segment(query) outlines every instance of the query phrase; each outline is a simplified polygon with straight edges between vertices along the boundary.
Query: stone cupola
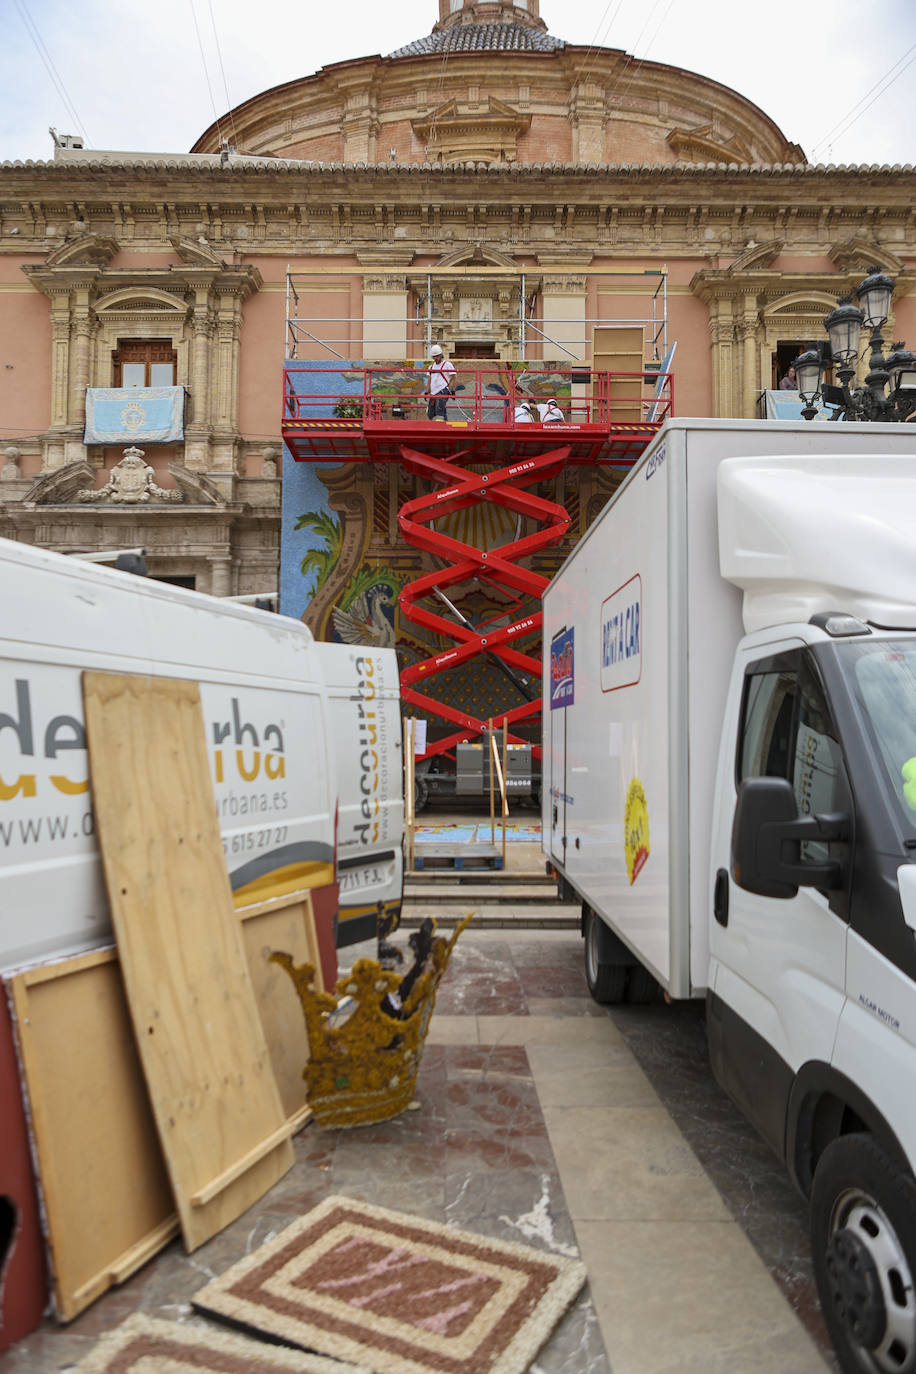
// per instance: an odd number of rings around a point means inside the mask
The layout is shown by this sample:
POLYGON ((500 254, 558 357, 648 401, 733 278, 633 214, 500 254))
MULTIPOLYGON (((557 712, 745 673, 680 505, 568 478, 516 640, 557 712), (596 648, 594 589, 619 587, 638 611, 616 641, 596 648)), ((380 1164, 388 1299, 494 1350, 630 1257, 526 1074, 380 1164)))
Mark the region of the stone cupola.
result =
POLYGON ((539 0, 439 0, 439 21, 433 31, 458 24, 484 24, 507 23, 520 24, 546 31, 546 26, 539 16, 539 0))

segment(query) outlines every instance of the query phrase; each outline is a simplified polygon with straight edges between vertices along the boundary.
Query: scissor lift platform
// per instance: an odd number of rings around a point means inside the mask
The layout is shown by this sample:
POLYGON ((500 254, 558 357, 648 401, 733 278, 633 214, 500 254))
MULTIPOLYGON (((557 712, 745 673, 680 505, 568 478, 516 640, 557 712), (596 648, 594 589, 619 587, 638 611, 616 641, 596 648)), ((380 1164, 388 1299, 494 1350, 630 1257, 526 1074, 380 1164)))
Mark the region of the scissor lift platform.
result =
POLYGON ((540 696, 503 711, 491 722, 454 708, 422 691, 433 677, 486 654, 537 684, 542 662, 523 646, 541 633, 540 600, 549 580, 526 565, 532 555, 565 539, 571 520, 565 508, 531 489, 571 467, 600 466, 627 469, 634 464, 672 410, 671 376, 656 377, 648 395, 644 374, 614 374, 575 368, 561 369, 471 368, 460 364, 461 394, 449 399, 447 421, 426 419, 425 374, 411 364, 375 367, 291 362, 286 365, 282 433, 287 447, 296 461, 394 463, 424 479, 430 489, 403 504, 397 518, 404 541, 447 565, 415 579, 400 592, 399 606, 404 617, 445 640, 447 648, 401 670, 401 697, 427 716, 448 723, 451 732, 427 744, 426 757, 450 753, 458 743, 484 736, 492 726, 506 726, 508 744, 524 743, 513 727, 534 726, 540 714, 540 696), (472 579, 499 592, 503 603, 520 609, 513 623, 472 627, 429 608, 424 601, 472 579), (501 507, 515 515, 517 537, 496 548, 481 549, 445 531, 441 517, 487 505, 501 507), (564 419, 554 424, 531 420, 537 398, 557 398, 564 419), (518 537, 525 520, 530 533, 518 537))

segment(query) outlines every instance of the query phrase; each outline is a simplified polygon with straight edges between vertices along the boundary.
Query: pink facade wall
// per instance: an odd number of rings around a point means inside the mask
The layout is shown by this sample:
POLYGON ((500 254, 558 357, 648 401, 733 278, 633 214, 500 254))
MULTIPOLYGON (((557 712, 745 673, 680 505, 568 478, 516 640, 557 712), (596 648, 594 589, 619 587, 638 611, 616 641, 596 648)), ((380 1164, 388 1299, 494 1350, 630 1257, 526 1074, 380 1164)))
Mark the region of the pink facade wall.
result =
POLYGON ((50 423, 51 331, 48 299, 29 284, 21 269, 24 264, 41 265, 43 257, 25 257, 0 255, 0 451, 12 443, 22 449, 24 474, 29 475, 40 467, 38 437, 50 423))

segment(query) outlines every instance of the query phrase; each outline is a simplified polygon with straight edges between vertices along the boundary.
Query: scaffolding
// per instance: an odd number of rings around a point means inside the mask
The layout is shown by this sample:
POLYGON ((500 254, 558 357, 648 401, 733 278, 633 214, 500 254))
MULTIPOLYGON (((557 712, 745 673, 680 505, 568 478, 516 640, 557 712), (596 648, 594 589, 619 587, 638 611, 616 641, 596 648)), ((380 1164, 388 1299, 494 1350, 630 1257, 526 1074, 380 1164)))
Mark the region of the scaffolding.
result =
POLYGON ((330 294, 350 296, 353 282, 378 280, 379 272, 286 269, 286 361, 319 360, 323 357, 371 362, 386 358, 425 358, 436 341, 452 350, 484 350, 476 355, 540 362, 546 358, 590 361, 596 329, 641 329, 646 367, 658 367, 668 352, 668 266, 639 269, 583 272, 596 303, 603 294, 618 302, 630 294, 644 301, 644 313, 580 313, 566 315, 551 309, 543 285, 550 272, 471 265, 422 268, 418 271, 389 271, 380 275, 403 279, 403 288, 377 292, 380 300, 392 302, 391 311, 367 316, 365 288, 361 293, 360 310, 338 313, 316 306, 330 294))
POLYGON ((374 274, 375 308, 362 314, 316 310, 315 300, 355 293, 352 273, 289 273, 282 434, 296 461, 389 463, 419 479, 415 495, 401 504, 396 523, 405 543, 439 566, 414 578, 399 593, 403 619, 443 642, 441 648, 401 668, 402 698, 438 726, 425 755, 452 757, 458 744, 482 738, 495 727, 515 746, 536 739, 540 708, 542 595, 549 579, 530 565, 532 558, 569 540, 571 519, 562 498, 576 466, 630 468, 674 407, 667 325, 667 270, 588 274, 588 279, 640 277, 649 283, 643 316, 562 315, 555 302, 545 310, 542 292, 545 276, 490 265, 374 274), (517 705, 473 714, 429 694, 435 677, 483 657, 528 689, 517 705), (426 363, 433 343, 442 342, 456 369, 444 419, 432 417, 426 363), (493 593, 500 611, 473 625, 453 602, 469 584, 493 593), (502 542, 473 542, 467 513, 478 511, 482 528, 486 509, 502 517, 502 542), (402 316, 389 309, 395 298, 410 305, 402 316), (459 310, 441 308, 460 292, 459 310), (630 367, 607 366, 619 358, 630 367))

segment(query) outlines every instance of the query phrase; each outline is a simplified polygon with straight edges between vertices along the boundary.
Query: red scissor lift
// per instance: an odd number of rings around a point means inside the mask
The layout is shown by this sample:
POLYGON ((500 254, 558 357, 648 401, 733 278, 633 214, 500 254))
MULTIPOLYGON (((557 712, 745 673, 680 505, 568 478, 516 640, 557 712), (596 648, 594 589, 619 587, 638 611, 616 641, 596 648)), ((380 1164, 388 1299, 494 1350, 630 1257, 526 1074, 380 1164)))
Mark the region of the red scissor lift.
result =
MULTIPOLYGON (((406 544, 434 555, 447 566, 417 578, 402 589, 398 603, 405 618, 442 638, 449 647, 401 670, 402 698, 428 717, 447 723, 448 733, 427 743, 426 757, 451 753, 457 744, 487 734, 489 722, 448 705, 423 690, 433 677, 486 654, 539 683, 542 663, 522 646, 541 630, 540 600, 549 579, 523 564, 532 555, 565 539, 571 519, 564 507, 530 490, 570 466, 593 465, 630 468, 672 410, 672 376, 653 377, 653 396, 645 397, 643 375, 571 370, 562 387, 563 422, 541 423, 523 417, 522 401, 556 393, 558 373, 554 367, 540 379, 535 365, 518 378, 514 372, 458 365, 459 392, 449 404, 448 422, 427 421, 423 371, 416 372, 412 387, 392 387, 392 368, 286 363, 282 436, 295 460, 309 462, 392 462, 430 482, 432 490, 403 504, 397 517, 406 544), (508 596, 520 609, 536 604, 509 623, 471 626, 432 610, 425 602, 473 579, 508 596), (499 507, 536 524, 534 531, 494 548, 480 548, 434 525, 444 517, 484 506, 499 507)), ((525 742, 513 730, 524 720, 533 732, 542 707, 540 694, 494 716, 493 726, 507 724, 509 744, 525 742)), ((536 743, 531 754, 539 759, 542 751, 536 743)))

